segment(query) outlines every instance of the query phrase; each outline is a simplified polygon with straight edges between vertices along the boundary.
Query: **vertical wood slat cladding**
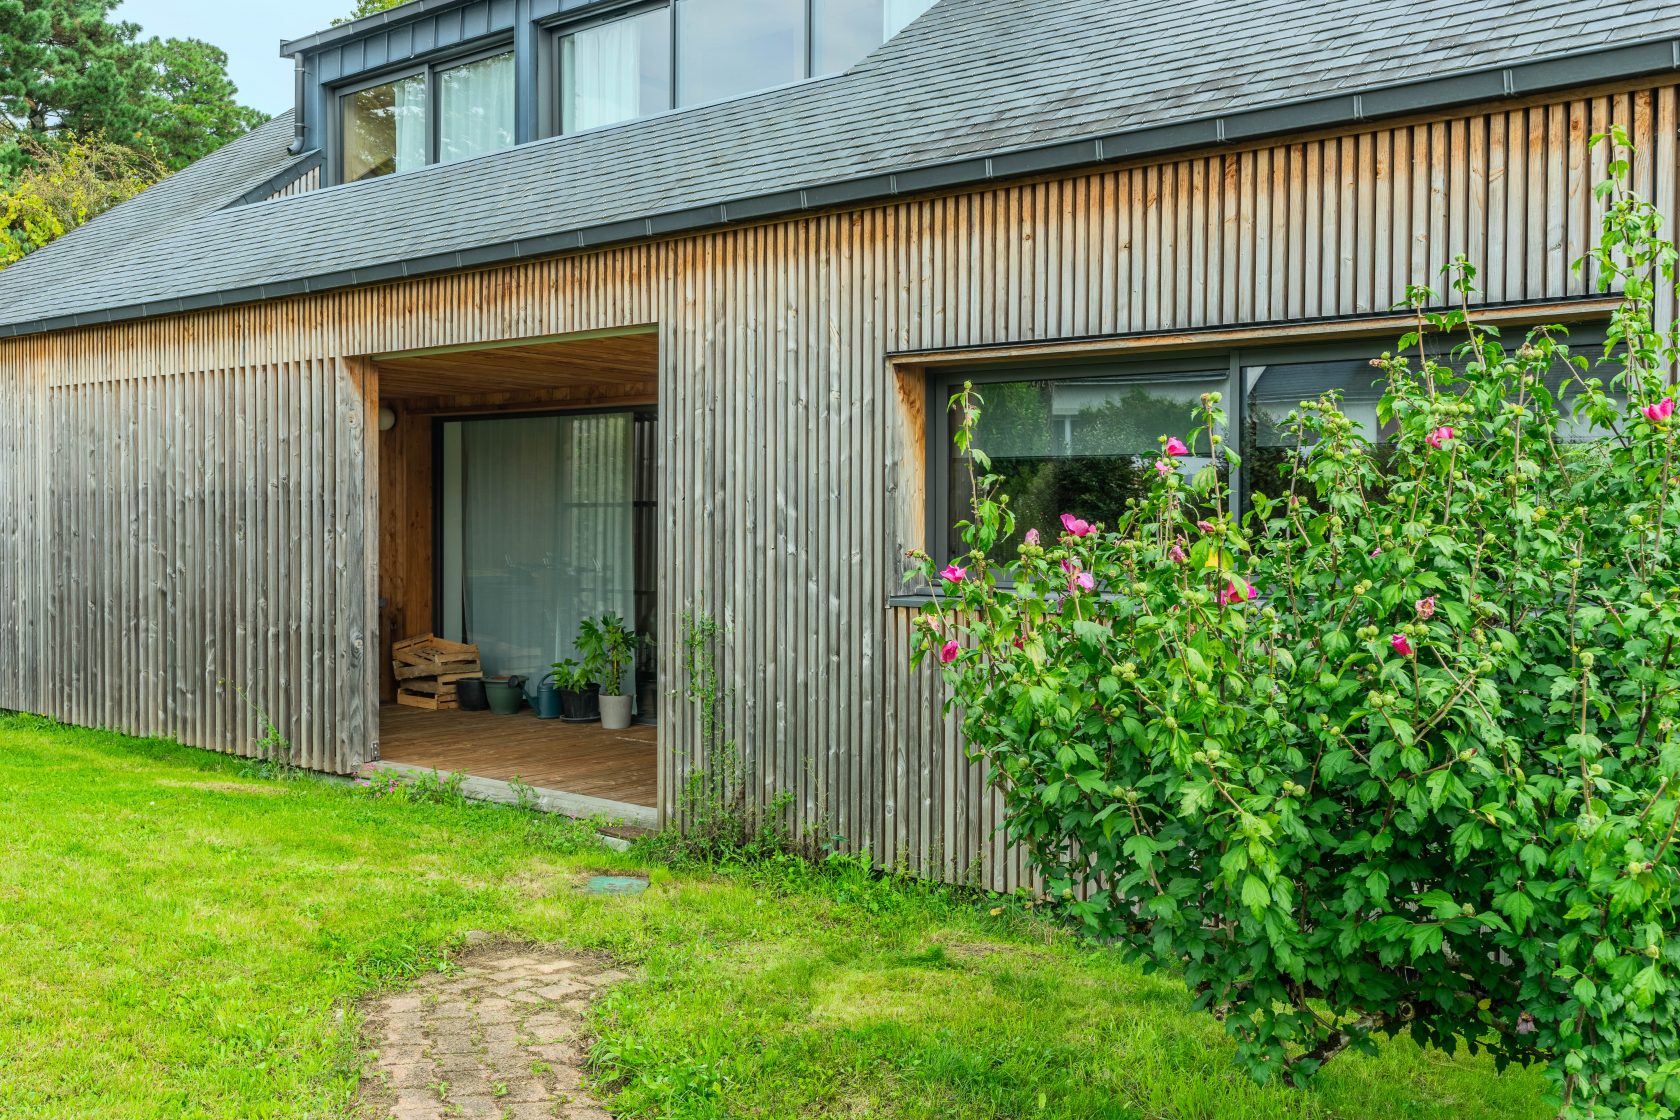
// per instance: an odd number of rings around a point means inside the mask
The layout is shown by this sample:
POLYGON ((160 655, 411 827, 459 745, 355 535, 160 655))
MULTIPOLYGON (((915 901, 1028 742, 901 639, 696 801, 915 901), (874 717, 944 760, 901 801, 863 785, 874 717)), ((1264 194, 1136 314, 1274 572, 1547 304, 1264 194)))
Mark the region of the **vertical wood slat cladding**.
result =
MULTIPOLYGON (((996 837, 999 807, 961 751, 931 674, 907 669, 913 615, 885 606, 900 584, 904 548, 921 543, 922 402, 888 371, 889 353, 1358 314, 1384 310, 1462 251, 1472 257, 1491 300, 1518 301, 1589 295, 1593 278, 1570 272, 1598 224, 1586 138, 1616 120, 1636 134, 1639 188, 1676 212, 1676 92, 1666 86, 1236 149, 381 286, 0 343, 0 588, 12 608, 0 617, 0 705, 238 751, 257 733, 251 717, 216 680, 244 682, 318 767, 347 770, 374 736, 372 638, 377 521, 368 427, 378 371, 358 355, 652 325, 659 326, 661 665, 667 688, 681 686, 682 613, 704 608, 728 627, 721 658, 730 733, 744 748, 757 794, 791 793, 795 828, 869 848, 883 862, 1008 890, 1025 880, 996 837)), ((661 727, 662 806, 673 819, 698 750, 695 713, 667 702, 661 727)))
POLYGON ((256 716, 233 692, 237 686, 273 718, 311 768, 340 771, 361 763, 369 740, 366 641, 368 623, 366 401, 371 385, 363 361, 322 358, 270 366, 59 385, 38 391, 24 441, 52 451, 13 475, 14 443, 9 440, 0 533, 9 543, 4 566, 10 625, 26 629, 6 637, 7 673, 0 680, 0 706, 39 711, 70 722, 180 739, 189 744, 247 754, 263 733, 256 716))

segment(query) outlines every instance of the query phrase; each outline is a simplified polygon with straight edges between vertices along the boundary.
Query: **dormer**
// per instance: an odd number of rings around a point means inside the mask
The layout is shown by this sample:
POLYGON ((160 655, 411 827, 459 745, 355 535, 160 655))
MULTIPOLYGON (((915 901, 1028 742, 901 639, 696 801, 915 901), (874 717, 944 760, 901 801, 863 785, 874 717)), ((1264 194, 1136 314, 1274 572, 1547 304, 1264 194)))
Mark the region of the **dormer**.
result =
POLYGON ((486 154, 530 141, 592 130, 837 74, 851 68, 933 6, 936 0, 413 0, 394 9, 282 45, 282 54, 297 61, 297 153, 321 152, 326 183, 348 183, 486 154))

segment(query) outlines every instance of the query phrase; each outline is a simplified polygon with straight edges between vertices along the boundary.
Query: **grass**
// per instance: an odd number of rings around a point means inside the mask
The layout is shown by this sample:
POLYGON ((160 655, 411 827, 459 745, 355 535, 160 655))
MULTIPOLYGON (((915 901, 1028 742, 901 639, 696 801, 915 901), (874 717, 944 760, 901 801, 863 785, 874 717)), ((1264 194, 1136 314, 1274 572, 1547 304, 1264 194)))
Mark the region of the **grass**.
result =
POLYGON ((1220 1026, 1190 1011, 1181 982, 1145 975, 1016 911, 945 891, 878 878, 854 864, 824 867, 778 859, 721 874, 674 870, 594 847, 586 828, 513 810, 385 797, 314 779, 279 782, 247 777, 236 762, 172 745, 0 716, 0 1063, 0 1118, 342 1117, 353 1097, 361 1063, 355 1008, 358 997, 443 967, 471 929, 610 952, 632 966, 637 978, 597 1003, 595 1072, 618 1115, 640 1117, 1425 1118, 1546 1118, 1539 1075, 1391 1042, 1377 1057, 1339 1058, 1307 1092, 1253 1085, 1238 1072, 1220 1026), (646 895, 602 898, 576 889, 583 872, 634 869, 652 874, 646 895))

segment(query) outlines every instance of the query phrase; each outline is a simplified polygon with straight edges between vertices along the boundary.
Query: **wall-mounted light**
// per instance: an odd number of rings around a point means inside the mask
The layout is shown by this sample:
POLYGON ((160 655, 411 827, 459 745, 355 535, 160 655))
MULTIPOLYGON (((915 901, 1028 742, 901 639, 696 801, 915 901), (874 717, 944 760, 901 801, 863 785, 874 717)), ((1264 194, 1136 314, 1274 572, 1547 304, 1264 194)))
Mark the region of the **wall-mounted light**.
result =
POLYGON ((381 406, 378 411, 378 427, 381 432, 391 431, 395 427, 397 420, 397 416, 394 410, 389 407, 381 406))

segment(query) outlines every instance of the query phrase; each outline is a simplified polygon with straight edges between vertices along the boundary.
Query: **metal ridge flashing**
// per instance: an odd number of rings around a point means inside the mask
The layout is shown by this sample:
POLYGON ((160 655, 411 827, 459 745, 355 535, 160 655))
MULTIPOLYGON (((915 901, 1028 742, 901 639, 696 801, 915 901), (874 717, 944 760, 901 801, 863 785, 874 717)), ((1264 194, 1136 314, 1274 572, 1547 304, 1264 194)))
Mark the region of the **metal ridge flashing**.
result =
MULTIPOLYGON (((1320 129, 1556 91, 1608 81, 1680 71, 1680 38, 1671 37, 1595 49, 1298 101, 985 155, 969 155, 950 162, 779 191, 663 213, 612 221, 265 284, 10 323, 0 323, 0 339, 266 300, 497 264, 585 248, 595 248, 915 194, 1320 129)), ((413 0, 412 11, 429 11, 457 0, 413 0)))
POLYGON ((409 0, 390 9, 343 23, 294 40, 281 40, 280 57, 287 58, 357 37, 364 33, 407 22, 416 18, 468 2, 468 0, 409 0))
MULTIPOLYGON (((292 40, 281 40, 280 57, 289 58, 349 41, 368 33, 407 23, 419 18, 471 2, 471 0, 409 0, 393 8, 339 24, 315 33, 292 40)), ((594 7, 611 3, 616 0, 571 0, 561 5, 566 15, 584 12, 594 7)))
POLYGON ((325 164, 325 155, 319 148, 299 156, 283 170, 229 202, 223 208, 252 204, 270 199, 274 193, 291 185, 325 164))

